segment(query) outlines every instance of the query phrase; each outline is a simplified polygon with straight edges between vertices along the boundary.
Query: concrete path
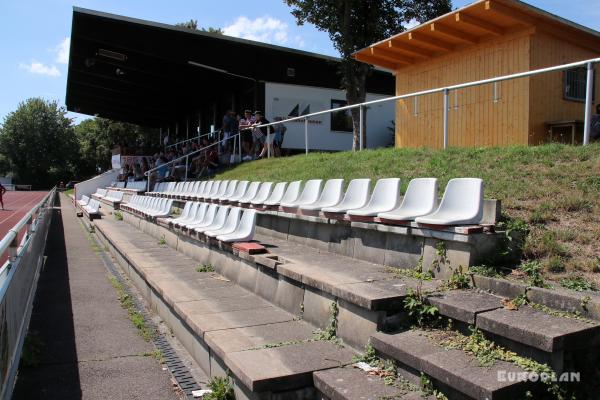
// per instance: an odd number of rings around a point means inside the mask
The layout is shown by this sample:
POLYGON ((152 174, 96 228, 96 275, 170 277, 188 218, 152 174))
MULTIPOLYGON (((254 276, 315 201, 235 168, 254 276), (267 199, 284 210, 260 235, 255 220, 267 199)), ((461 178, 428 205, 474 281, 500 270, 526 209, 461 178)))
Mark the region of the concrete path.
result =
POLYGON ((13 399, 145 399, 179 399, 178 395, 173 391, 169 375, 155 359, 144 354, 154 351, 153 344, 144 341, 130 321, 127 312, 121 308, 117 295, 108 278, 108 273, 99 255, 95 252, 68 199, 60 195, 60 208, 55 211, 46 246, 47 261, 40 278, 31 321, 29 340, 37 343, 33 348, 38 349, 36 366, 20 368, 13 399))

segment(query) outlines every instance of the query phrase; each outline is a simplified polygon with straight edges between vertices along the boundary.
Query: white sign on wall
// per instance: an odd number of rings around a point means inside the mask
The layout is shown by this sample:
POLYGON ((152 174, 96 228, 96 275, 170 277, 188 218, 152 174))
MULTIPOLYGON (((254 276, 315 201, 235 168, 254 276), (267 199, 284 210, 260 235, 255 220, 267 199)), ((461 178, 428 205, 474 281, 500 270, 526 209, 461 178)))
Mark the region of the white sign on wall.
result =
MULTIPOLYGON (((265 107, 266 117, 272 122, 278 117, 285 119, 308 114, 337 107, 345 100, 345 92, 341 90, 295 85, 272 83, 266 82, 265 87, 265 107)), ((352 132, 347 130, 333 130, 332 127, 341 125, 336 123, 332 125, 331 114, 322 114, 308 119, 308 145, 310 150, 350 150, 352 146, 352 132)), ((386 102, 367 108, 367 146, 372 147, 385 146, 393 142, 393 137, 388 128, 394 119, 394 110, 395 102, 386 102)), ((304 119, 284 123, 287 129, 283 143, 284 148, 305 149, 305 124, 304 119)), ((381 95, 367 94, 367 100, 373 100, 387 97, 381 95)))
POLYGON ((113 169, 120 169, 121 167, 121 158, 120 154, 115 154, 117 155, 113 155, 111 159, 111 164, 113 169))

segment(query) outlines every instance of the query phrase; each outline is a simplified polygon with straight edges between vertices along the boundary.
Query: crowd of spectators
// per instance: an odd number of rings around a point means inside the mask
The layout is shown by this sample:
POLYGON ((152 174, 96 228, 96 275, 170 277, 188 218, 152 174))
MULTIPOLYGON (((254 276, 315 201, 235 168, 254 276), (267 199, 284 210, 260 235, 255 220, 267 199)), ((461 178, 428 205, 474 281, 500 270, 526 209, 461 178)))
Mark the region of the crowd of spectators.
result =
MULTIPOLYGON (((270 123, 260 111, 245 110, 242 117, 229 109, 223 117, 221 128, 217 131, 176 145, 171 145, 169 136, 165 137, 162 149, 149 157, 140 156, 123 166, 119 179, 132 181, 147 180, 146 172, 153 170, 149 175, 151 182, 158 182, 166 180, 181 180, 186 177, 198 179, 214 175, 220 167, 237 162, 265 158, 270 150, 271 156, 277 157, 282 155, 282 145, 285 133, 287 129, 282 123, 271 126, 269 135, 267 127, 257 127, 257 125, 270 123), (241 137, 241 153, 239 147, 241 137)), ((274 120, 280 121, 281 117, 274 120)))

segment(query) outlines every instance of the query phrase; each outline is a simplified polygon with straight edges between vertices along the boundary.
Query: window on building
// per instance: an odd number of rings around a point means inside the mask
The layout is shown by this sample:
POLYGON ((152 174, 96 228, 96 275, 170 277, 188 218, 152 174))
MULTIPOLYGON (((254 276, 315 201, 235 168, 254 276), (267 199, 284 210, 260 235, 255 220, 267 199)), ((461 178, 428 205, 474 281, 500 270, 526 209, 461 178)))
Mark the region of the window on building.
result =
MULTIPOLYGON (((581 101, 581 102, 585 101, 586 95, 587 70, 585 67, 580 67, 574 68, 565 71, 564 76, 564 97, 566 100, 581 101)), ((595 94, 593 89, 592 96, 594 99, 595 94)), ((594 75, 594 82, 595 80, 595 73, 594 75)), ((595 90, 595 84, 593 86, 595 90)))
MULTIPOLYGON (((331 130, 334 131, 349 132, 353 132, 353 126, 352 121, 351 110, 346 110, 342 111, 336 112, 331 113, 331 130)), ((337 108, 342 107, 347 105, 347 102, 344 100, 339 100, 331 99, 331 108, 337 108)))

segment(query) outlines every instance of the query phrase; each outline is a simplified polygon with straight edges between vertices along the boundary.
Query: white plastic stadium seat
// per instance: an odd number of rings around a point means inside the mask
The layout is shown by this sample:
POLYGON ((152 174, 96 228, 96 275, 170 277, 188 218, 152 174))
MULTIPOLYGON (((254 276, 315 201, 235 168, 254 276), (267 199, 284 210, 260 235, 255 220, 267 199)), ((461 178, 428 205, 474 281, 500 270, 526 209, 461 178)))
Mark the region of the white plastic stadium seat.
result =
POLYGON ((248 188, 245 193, 237 202, 241 204, 250 203, 251 200, 254 199, 260 187, 261 183, 262 182, 252 182, 248 187, 248 188))
POLYGON ((88 205, 91 199, 87 196, 83 195, 80 200, 77 200, 77 202, 81 207, 88 205))
POLYGON ((204 217, 208 208, 209 204, 207 203, 195 203, 196 205, 190 212, 188 217, 184 221, 183 219, 174 224, 174 226, 179 228, 190 225, 199 223, 204 217))
POLYGON ((264 206, 269 206, 278 205, 281 201, 286 191, 287 186, 287 182, 278 182, 274 187, 271 193, 267 199, 261 203, 255 203, 256 199, 252 203, 257 205, 261 204, 264 206))
POLYGON ((250 209, 246 209, 243 213, 240 221, 236 230, 229 234, 221 235, 217 236, 217 239, 224 242, 244 242, 251 241, 253 237, 255 231, 256 221, 256 217, 257 213, 256 210, 250 209))
POLYGON ((190 213, 190 211, 193 207, 197 207, 198 203, 190 202, 186 202, 183 209, 181 213, 178 217, 174 217, 166 218, 162 221, 165 223, 174 223, 179 221, 184 220, 189 217, 190 213))
POLYGON ((302 181, 292 181, 287 187, 282 197, 278 202, 275 201, 271 202, 270 198, 264 205, 277 205, 285 203, 291 203, 296 201, 300 195, 301 191, 301 187, 302 181))
POLYGON ((350 210, 346 213, 350 216, 351 220, 353 216, 364 217, 375 217, 377 214, 391 211, 399 206, 400 198, 400 178, 386 178, 378 180, 375 186, 370 199, 366 206, 356 209, 350 210))
POLYGON ((232 233, 235 231, 239 223, 242 208, 237 207, 233 207, 230 211, 223 226, 219 229, 209 230, 204 231, 204 235, 211 237, 216 237, 220 235, 224 235, 232 233))
POLYGON ((225 223, 228 213, 231 207, 227 206, 218 206, 218 209, 214 218, 210 225, 193 228, 197 233, 201 233, 205 231, 216 230, 221 229, 225 223))
MULTIPOLYGON (((197 218, 191 223, 183 225, 186 228, 192 230, 199 227, 205 227, 211 225, 215 217, 217 211, 218 205, 214 204, 210 204, 207 209, 202 218, 197 218)), ((206 202, 202 204, 207 204, 206 202)))
POLYGON ((244 196, 249 187, 250 183, 249 181, 240 181, 237 186, 235 191, 233 195, 229 197, 226 201, 234 203, 244 196))
POLYGON ((222 182, 223 181, 214 181, 212 186, 210 192, 205 194, 204 197, 206 199, 210 199, 214 197, 218 192, 221 186, 222 182))
POLYGON ((265 182, 263 183, 262 183, 256 195, 249 203, 254 204, 263 204, 267 199, 270 195, 273 187, 273 183, 271 182, 265 182))
POLYGON ((308 180, 305 185, 300 195, 297 199, 293 201, 287 202, 282 201, 281 206, 285 208, 296 208, 302 205, 306 205, 311 204, 317 201, 321 193, 322 179, 315 179, 313 180, 308 180))
POLYGON ((329 207, 337 205, 341 201, 343 194, 343 187, 344 179, 331 179, 326 181, 321 194, 317 201, 313 203, 305 205, 300 205, 300 210, 318 211, 325 207, 329 207))
POLYGON ((404 195, 402 203, 398 208, 386 213, 379 213, 378 217, 382 219, 397 221, 412 221, 419 217, 430 214, 435 210, 437 203, 438 182, 436 178, 417 178, 411 180, 404 195))
POLYGON ((215 199, 216 201, 219 197, 223 196, 227 189, 229 184, 229 180, 224 180, 223 182, 222 180, 219 186, 219 189, 212 195, 210 199, 214 201, 215 199))
POLYGON ((216 199, 216 200, 223 201, 233 196, 233 194, 234 194, 238 184, 238 180, 231 180, 227 186, 227 187, 223 194, 216 199))
POLYGON ((415 221, 420 224, 439 225, 460 225, 479 224, 483 216, 484 190, 483 180, 477 178, 456 178, 450 180, 447 185, 443 196, 439 206, 436 211, 428 215, 416 218, 415 221))
POLYGON ((326 213, 346 213, 348 210, 357 209, 365 206, 369 199, 371 179, 355 179, 350 181, 345 194, 341 202, 332 207, 326 207, 320 210, 326 213))

